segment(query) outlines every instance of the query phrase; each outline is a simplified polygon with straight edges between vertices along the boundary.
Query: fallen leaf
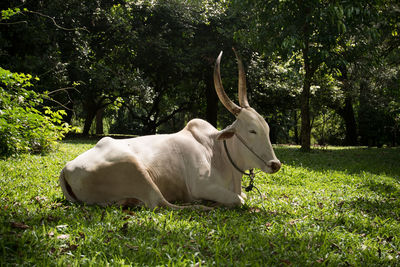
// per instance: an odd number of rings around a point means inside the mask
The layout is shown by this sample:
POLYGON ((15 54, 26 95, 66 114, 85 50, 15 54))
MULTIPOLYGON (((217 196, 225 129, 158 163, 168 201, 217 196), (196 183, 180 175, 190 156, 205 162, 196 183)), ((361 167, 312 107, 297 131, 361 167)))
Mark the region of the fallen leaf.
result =
POLYGON ((21 222, 12 222, 11 225, 13 228, 23 229, 27 229, 31 227, 21 222))
POLYGON ((337 244, 333 243, 332 242, 331 247, 338 249, 340 249, 340 248, 337 244))
POLYGON ((288 266, 292 265, 292 264, 289 260, 283 259, 284 260, 280 260, 280 261, 288 266))
POLYGON ((273 216, 276 216, 278 213, 278 211, 274 210, 273 211, 269 211, 269 214, 273 216))
POLYGON ((64 248, 61 249, 61 252, 64 252, 73 251, 77 249, 78 245, 74 244, 70 245, 68 247, 64 248))
POLYGON ((79 234, 80 238, 85 239, 85 234, 82 232, 77 233, 79 234))
POLYGON ((52 231, 48 233, 49 238, 50 237, 54 237, 54 232, 52 231))
POLYGON ((264 225, 268 228, 273 225, 271 224, 273 223, 268 222, 264 225))
POLYGON ((124 232, 125 232, 129 229, 128 228, 129 223, 127 221, 126 224, 125 222, 120 230, 124 232))
POLYGON ((38 196, 34 197, 34 199, 35 200, 39 203, 43 201, 47 201, 49 199, 47 197, 43 196, 38 196))
POLYGON ((321 258, 315 261, 318 263, 322 263, 326 260, 323 258, 321 258))
POLYGON ((138 246, 134 246, 127 243, 128 244, 125 244, 129 249, 136 250, 136 251, 140 248, 138 246))
POLYGON ((60 207, 64 205, 61 203, 51 203, 50 209, 55 209, 60 207))
POLYGON ((252 213, 258 213, 262 211, 258 208, 251 208, 250 211, 252 213))
POLYGON ((62 235, 58 235, 57 238, 58 239, 69 239, 70 237, 70 235, 68 234, 60 234, 62 235))
POLYGON ((48 215, 46 219, 48 222, 52 222, 57 220, 59 219, 50 215, 49 216, 48 215))
POLYGON ((124 209, 123 212, 131 216, 135 216, 136 214, 136 213, 130 210, 126 209, 124 209))

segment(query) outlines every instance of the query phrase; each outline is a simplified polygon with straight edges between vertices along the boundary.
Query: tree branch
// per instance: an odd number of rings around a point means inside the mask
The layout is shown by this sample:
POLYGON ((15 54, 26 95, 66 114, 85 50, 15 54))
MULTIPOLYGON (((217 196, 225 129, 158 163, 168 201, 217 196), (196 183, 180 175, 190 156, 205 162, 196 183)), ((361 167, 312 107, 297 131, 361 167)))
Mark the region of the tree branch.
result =
POLYGON ((60 102, 49 97, 46 97, 48 98, 44 98, 51 101, 59 105, 65 109, 71 111, 75 112, 74 111, 74 110, 70 108, 69 108, 66 106, 69 102, 70 104, 70 101, 65 104, 63 104, 60 102))
POLYGON ((178 113, 188 109, 188 107, 190 103, 189 102, 182 105, 182 106, 174 110, 168 115, 157 121, 156 126, 157 127, 164 123, 168 121, 178 113))
POLYGON ((25 21, 19 21, 15 22, 11 22, 7 23, 0 22, 0 25, 11 25, 25 23, 26 24, 29 22, 25 21))
POLYGON ((74 87, 67 87, 65 88, 60 88, 47 93, 48 95, 61 91, 74 90, 80 93, 80 91, 74 87))
POLYGON ((33 11, 27 10, 24 12, 35 14, 49 19, 52 20, 53 24, 58 28, 67 31, 76 31, 81 30, 85 31, 89 33, 89 31, 85 28, 66 28, 62 26, 58 25, 54 18, 53 18, 49 16, 36 11, 33 11))

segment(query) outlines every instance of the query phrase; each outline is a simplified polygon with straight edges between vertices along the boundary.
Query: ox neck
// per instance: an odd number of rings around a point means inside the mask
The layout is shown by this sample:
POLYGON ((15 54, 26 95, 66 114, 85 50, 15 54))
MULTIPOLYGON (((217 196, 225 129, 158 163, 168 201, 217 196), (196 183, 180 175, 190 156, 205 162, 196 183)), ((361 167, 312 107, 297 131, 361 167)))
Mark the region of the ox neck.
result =
POLYGON ((253 169, 250 169, 247 173, 239 167, 237 165, 232 158, 232 157, 228 149, 226 140, 223 140, 223 141, 225 152, 232 166, 239 172, 243 175, 247 175, 250 180, 248 186, 242 186, 243 189, 247 192, 251 191, 253 188, 256 188, 259 193, 261 194, 258 188, 254 186, 254 180, 255 174, 253 169))
POLYGON ((224 148, 227 156, 230 162, 234 168, 238 171, 243 174, 247 175, 249 174, 244 171, 245 170, 240 169, 237 165, 233 160, 231 156, 227 147, 226 140, 223 140, 224 148))
POLYGON ((224 140, 223 142, 225 153, 231 165, 239 172, 243 174, 248 174, 244 171, 252 168, 243 158, 244 152, 243 154, 242 148, 245 148, 242 143, 240 139, 236 137, 236 134, 234 137, 228 140, 224 140))

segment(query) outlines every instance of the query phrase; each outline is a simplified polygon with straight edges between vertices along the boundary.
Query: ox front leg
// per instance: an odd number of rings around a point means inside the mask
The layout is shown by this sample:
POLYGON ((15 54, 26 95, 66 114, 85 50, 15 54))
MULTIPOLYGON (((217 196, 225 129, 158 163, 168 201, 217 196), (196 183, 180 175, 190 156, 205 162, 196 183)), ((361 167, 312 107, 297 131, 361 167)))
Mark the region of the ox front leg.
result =
POLYGON ((208 185, 202 188, 202 192, 199 192, 199 198, 202 199, 214 201, 221 205, 231 207, 243 205, 245 201, 241 195, 228 190, 225 188, 221 186, 217 185, 213 184, 215 185, 208 185))

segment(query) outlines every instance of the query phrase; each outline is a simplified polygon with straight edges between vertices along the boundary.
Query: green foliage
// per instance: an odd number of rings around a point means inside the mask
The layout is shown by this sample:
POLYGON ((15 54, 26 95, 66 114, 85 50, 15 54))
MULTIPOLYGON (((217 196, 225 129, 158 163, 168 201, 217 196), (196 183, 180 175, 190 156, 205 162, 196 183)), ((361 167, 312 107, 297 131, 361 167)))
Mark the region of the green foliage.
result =
MULTIPOLYGON (((11 17, 15 15, 20 14, 21 10, 20 8, 9 8, 5 10, 1 10, 1 16, 0 20, 7 20, 11 18, 11 17)), ((24 7, 23 11, 27 11, 26 7, 25 9, 24 7)))
POLYGON ((250 104, 266 118, 271 127, 271 138, 274 142, 300 143, 300 126, 312 125, 311 137, 322 144, 326 140, 345 145, 396 145, 400 144, 399 91, 399 10, 397 1, 391 0, 366 2, 361 0, 347 1, 312 0, 308 1, 220 0, 208 0, 80 1, 76 0, 30 1, 11 0, 3 3, 0 21, 0 64, 3 68, 41 76, 34 91, 41 92, 58 88, 67 88, 75 90, 59 90, 51 97, 67 107, 66 121, 82 126, 85 134, 93 131, 92 122, 96 116, 96 131, 101 132, 103 118, 112 133, 150 134, 177 131, 191 118, 199 117, 221 127, 231 122, 232 117, 219 103, 213 88, 212 69, 218 51, 224 50, 222 77, 227 94, 236 100, 237 68, 231 48, 235 46, 242 56, 246 69, 250 104), (367 91, 363 91, 362 82, 368 83, 367 91))
POLYGON ((96 143, 78 140, 60 143, 60 149, 43 156, 26 154, 19 157, 0 161, 0 210, 0 253, 1 265, 21 265, 50 266, 54 265, 87 266, 233 266, 320 266, 339 266, 343 265, 360 266, 397 266, 400 259, 400 183, 399 149, 331 148, 315 150, 311 153, 300 153, 297 147, 281 146, 274 149, 284 164, 281 171, 273 175, 259 173, 256 178, 256 185, 262 193, 262 198, 255 190, 249 193, 244 207, 234 209, 218 208, 210 211, 157 209, 153 211, 145 208, 129 209, 72 204, 65 201, 57 181, 60 170, 66 163, 96 143))
POLYGON ((39 78, 33 78, 30 74, 16 73, 0 68, 0 155, 8 155, 25 152, 31 152, 35 153, 48 151, 56 142, 56 140, 60 140, 70 128, 67 124, 62 122, 62 116, 66 114, 63 110, 54 111, 49 108, 42 105, 44 100, 49 97, 45 94, 40 94, 27 88, 32 87, 31 80, 39 78))
MULTIPOLYGON (((400 103, 399 97, 388 96, 386 92, 395 90, 399 92, 398 59, 398 39, 394 38, 399 19, 398 4, 393 1, 373 1, 368 4, 364 1, 322 1, 318 0, 304 1, 233 1, 234 7, 250 25, 238 30, 235 37, 263 55, 274 60, 278 54, 283 62, 297 61, 302 67, 297 69, 298 75, 290 80, 294 81, 300 77, 304 84, 293 89, 286 96, 301 89, 305 93, 300 95, 296 110, 300 105, 305 123, 300 123, 307 131, 307 116, 310 111, 311 124, 314 120, 323 120, 328 108, 341 117, 344 139, 336 129, 335 123, 337 116, 329 116, 333 120, 329 123, 334 128, 326 129, 327 123, 314 123, 312 127, 318 127, 314 133, 329 132, 337 136, 331 140, 340 140, 347 145, 379 145, 386 144, 394 146, 399 143, 399 130, 390 103, 400 103), (366 81, 371 89, 366 98, 361 84, 366 81), (311 90, 306 90, 311 83, 311 90)), ((327 139, 323 134, 317 140, 327 139)), ((288 125, 281 120, 281 125, 288 125)), ((273 101, 281 107, 281 103, 273 101)))

